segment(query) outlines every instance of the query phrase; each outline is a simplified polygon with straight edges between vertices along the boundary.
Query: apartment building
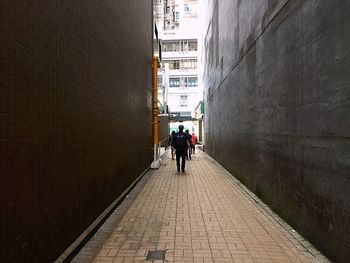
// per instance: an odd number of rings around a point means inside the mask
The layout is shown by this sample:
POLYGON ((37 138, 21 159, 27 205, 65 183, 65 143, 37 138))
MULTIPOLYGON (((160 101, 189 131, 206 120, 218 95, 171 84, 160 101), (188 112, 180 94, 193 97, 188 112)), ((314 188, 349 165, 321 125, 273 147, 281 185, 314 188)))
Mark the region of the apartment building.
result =
POLYGON ((191 120, 195 109, 202 97, 202 90, 198 82, 198 55, 199 57, 198 46, 199 27, 198 20, 198 7, 199 5, 197 0, 159 0, 155 1, 154 12, 154 16, 162 43, 162 66, 158 73, 158 84, 159 88, 158 95, 161 106, 167 105, 173 120, 191 120))

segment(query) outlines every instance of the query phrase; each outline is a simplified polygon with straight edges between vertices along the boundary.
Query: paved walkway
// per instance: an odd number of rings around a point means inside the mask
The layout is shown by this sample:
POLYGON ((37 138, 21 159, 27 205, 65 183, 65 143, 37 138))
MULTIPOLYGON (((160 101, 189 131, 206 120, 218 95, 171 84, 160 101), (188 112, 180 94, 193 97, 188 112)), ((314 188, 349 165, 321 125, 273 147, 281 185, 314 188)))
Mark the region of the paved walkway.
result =
MULTIPOLYGON (((170 158, 169 150, 165 155, 160 170, 151 170, 147 174, 91 241, 85 246, 73 262, 149 262, 153 259, 160 259, 165 255, 165 262, 277 262, 317 262, 327 260, 273 213, 205 153, 198 150, 192 159, 186 163, 186 173, 177 173, 175 167, 175 161, 170 158)), ((163 262, 161 259, 153 262, 163 262)))

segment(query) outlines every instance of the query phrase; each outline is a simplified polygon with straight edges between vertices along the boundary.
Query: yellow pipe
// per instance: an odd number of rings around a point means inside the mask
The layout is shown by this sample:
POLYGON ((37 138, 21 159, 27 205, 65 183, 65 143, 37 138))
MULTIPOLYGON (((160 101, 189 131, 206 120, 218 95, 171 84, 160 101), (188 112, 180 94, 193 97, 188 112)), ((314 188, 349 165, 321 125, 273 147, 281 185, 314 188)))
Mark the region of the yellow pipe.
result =
POLYGON ((159 140, 158 129, 158 115, 159 111, 158 106, 158 80, 157 76, 158 64, 158 59, 157 57, 153 57, 153 131, 154 145, 158 145, 159 140))

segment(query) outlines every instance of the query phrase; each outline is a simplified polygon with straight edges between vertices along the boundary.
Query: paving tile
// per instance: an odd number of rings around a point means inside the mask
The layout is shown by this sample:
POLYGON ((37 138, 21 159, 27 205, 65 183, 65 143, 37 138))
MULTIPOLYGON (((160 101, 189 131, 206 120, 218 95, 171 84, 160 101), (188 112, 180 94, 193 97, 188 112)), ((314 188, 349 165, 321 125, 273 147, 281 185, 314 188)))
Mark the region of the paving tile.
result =
MULTIPOLYGON (((145 262, 148 250, 166 250, 166 260, 171 263, 196 262, 201 263, 216 262, 318 262, 317 258, 313 256, 317 251, 312 248, 309 252, 302 243, 303 239, 293 236, 283 224, 281 219, 276 220, 274 215, 263 204, 258 202, 234 179, 220 166, 203 152, 198 151, 193 156, 192 160, 186 162, 186 174, 177 173, 175 169, 175 161, 171 159, 169 153, 164 156, 161 168, 157 170, 150 170, 138 191, 129 195, 134 196, 133 201, 114 225, 103 229, 111 233, 91 240, 82 251, 80 256, 87 258, 87 248, 100 247, 93 257, 95 262, 145 262)), ((75 262, 78 262, 79 254, 75 262)))

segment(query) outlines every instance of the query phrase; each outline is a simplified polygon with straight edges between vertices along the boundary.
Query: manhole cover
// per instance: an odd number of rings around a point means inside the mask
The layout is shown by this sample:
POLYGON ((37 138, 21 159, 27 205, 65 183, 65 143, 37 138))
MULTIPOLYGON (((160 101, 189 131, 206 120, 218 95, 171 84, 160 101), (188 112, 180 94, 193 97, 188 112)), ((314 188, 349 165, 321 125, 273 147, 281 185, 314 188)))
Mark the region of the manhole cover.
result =
POLYGON ((146 261, 150 261, 161 260, 165 261, 165 256, 166 250, 155 250, 153 251, 148 251, 146 259, 146 261))

